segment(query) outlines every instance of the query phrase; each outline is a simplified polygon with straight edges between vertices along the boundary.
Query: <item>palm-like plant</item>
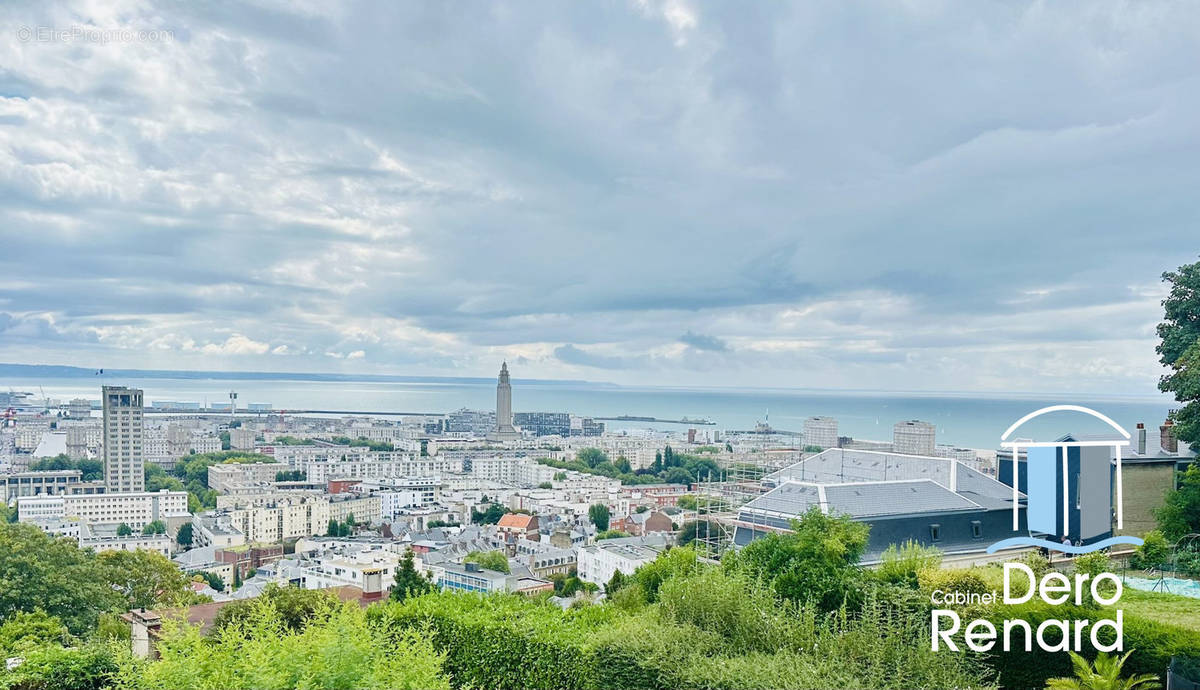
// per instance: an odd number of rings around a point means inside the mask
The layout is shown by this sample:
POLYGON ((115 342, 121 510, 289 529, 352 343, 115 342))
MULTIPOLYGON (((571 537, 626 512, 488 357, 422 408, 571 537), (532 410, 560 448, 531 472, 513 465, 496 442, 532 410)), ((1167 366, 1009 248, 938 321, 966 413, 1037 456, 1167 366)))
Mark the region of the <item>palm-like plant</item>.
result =
POLYGON ((1103 652, 1099 653, 1093 664, 1074 652, 1069 652, 1075 672, 1076 678, 1053 678, 1048 680, 1046 687, 1050 690, 1136 690, 1158 682, 1158 676, 1151 674, 1141 674, 1122 679, 1121 674, 1123 665, 1133 650, 1119 657, 1103 652))

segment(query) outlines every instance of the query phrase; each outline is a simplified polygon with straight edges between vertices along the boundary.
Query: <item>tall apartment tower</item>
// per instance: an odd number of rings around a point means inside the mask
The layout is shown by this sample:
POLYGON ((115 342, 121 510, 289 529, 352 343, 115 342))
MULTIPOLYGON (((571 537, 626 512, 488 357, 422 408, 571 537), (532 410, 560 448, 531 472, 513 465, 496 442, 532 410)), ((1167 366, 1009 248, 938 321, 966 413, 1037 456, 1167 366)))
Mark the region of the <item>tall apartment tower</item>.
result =
POLYGON ((512 399, 512 390, 506 362, 504 362, 498 376, 496 414, 496 426, 493 437, 499 440, 506 440, 520 438, 513 424, 512 399))
POLYGON ((838 444, 838 423, 835 418, 822 416, 813 416, 805 419, 803 423, 803 438, 806 446, 816 446, 822 449, 836 448, 838 444))
POLYGON ((108 493, 144 492, 143 407, 143 390, 105 385, 102 390, 104 464, 106 489, 108 493))
POLYGON ((898 422, 894 425, 893 438, 893 449, 896 453, 912 455, 935 456, 935 444, 936 429, 934 425, 922 421, 912 420, 898 422))

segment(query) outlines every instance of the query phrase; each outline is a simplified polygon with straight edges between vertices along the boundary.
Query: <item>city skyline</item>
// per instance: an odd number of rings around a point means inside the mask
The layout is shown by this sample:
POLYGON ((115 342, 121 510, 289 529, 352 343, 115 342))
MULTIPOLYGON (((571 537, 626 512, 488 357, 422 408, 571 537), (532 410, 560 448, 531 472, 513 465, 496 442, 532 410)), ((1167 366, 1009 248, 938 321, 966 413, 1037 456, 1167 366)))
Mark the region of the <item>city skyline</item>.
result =
POLYGON ((1154 352, 1164 272, 1196 258, 1186 241, 1196 221, 1196 94, 1177 66, 1195 62, 1197 17, 1176 4, 1145 12, 1126 5, 854 8, 782 6, 743 12, 713 4, 673 0, 611 5, 496 5, 465 23, 446 7, 268 8, 17 3, 0 8, 0 20, 18 30, 0 41, 0 274, 0 361, 122 368, 491 376, 500 359, 545 378, 665 385, 1148 394, 1162 372, 1154 352), (132 28, 135 40, 99 41, 31 29, 132 28))

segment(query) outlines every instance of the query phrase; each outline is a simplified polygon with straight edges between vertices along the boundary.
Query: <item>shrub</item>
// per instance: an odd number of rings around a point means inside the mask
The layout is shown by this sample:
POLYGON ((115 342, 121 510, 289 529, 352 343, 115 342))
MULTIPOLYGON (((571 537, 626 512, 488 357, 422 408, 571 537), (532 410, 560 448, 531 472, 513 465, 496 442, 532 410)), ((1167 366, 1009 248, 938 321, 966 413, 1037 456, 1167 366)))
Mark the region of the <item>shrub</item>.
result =
POLYGON ((21 664, 9 672, 0 667, 0 690, 98 690, 109 687, 118 668, 112 651, 107 647, 99 645, 89 645, 78 648, 65 648, 51 645, 31 649, 23 653, 21 664))
POLYGON ((359 688, 449 689, 448 679, 441 672, 442 656, 418 630, 389 630, 367 624, 367 614, 355 603, 340 604, 316 616, 303 629, 293 629, 284 624, 270 600, 256 600, 249 614, 224 627, 210 639, 201 636, 198 629, 178 621, 163 622, 164 635, 157 647, 161 659, 155 662, 141 661, 126 655, 121 658, 118 687, 148 689, 196 688, 200 689, 239 688, 279 689, 304 687, 359 688))
POLYGON ((924 546, 917 542, 910 540, 898 547, 893 544, 884 551, 881 562, 876 573, 881 580, 893 584, 903 584, 914 587, 919 586, 918 573, 924 570, 934 570, 940 567, 942 560, 942 552, 935 547, 924 546))
POLYGON ((285 630, 292 631, 302 629, 310 620, 329 614, 339 603, 338 599, 328 591, 302 589, 295 587, 280 587, 274 584, 269 584, 258 598, 239 601, 225 606, 218 612, 214 620, 214 634, 229 626, 262 617, 257 611, 262 601, 270 603, 281 625, 285 630))
POLYGON ((1154 529, 1143 536, 1143 544, 1139 545, 1129 560, 1130 566, 1135 569, 1142 569, 1147 570, 1161 567, 1170 560, 1170 546, 1162 532, 1154 529))

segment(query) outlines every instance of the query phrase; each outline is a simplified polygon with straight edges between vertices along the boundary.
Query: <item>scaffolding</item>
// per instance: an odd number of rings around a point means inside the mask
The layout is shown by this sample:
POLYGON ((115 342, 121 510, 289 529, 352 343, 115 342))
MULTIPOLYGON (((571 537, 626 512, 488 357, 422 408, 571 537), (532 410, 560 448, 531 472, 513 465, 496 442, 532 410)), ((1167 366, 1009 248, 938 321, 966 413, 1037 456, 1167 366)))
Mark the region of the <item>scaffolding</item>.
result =
MULTIPOLYGON (((715 561, 733 544, 734 535, 740 522, 739 514, 744 506, 771 489, 763 484, 764 477, 790 464, 790 460, 768 454, 752 454, 747 458, 741 458, 721 469, 718 475, 708 474, 694 484, 695 509, 689 517, 694 536, 693 543, 700 557, 706 560, 715 561)), ((753 514, 752 521, 757 522, 762 520, 753 514)))

